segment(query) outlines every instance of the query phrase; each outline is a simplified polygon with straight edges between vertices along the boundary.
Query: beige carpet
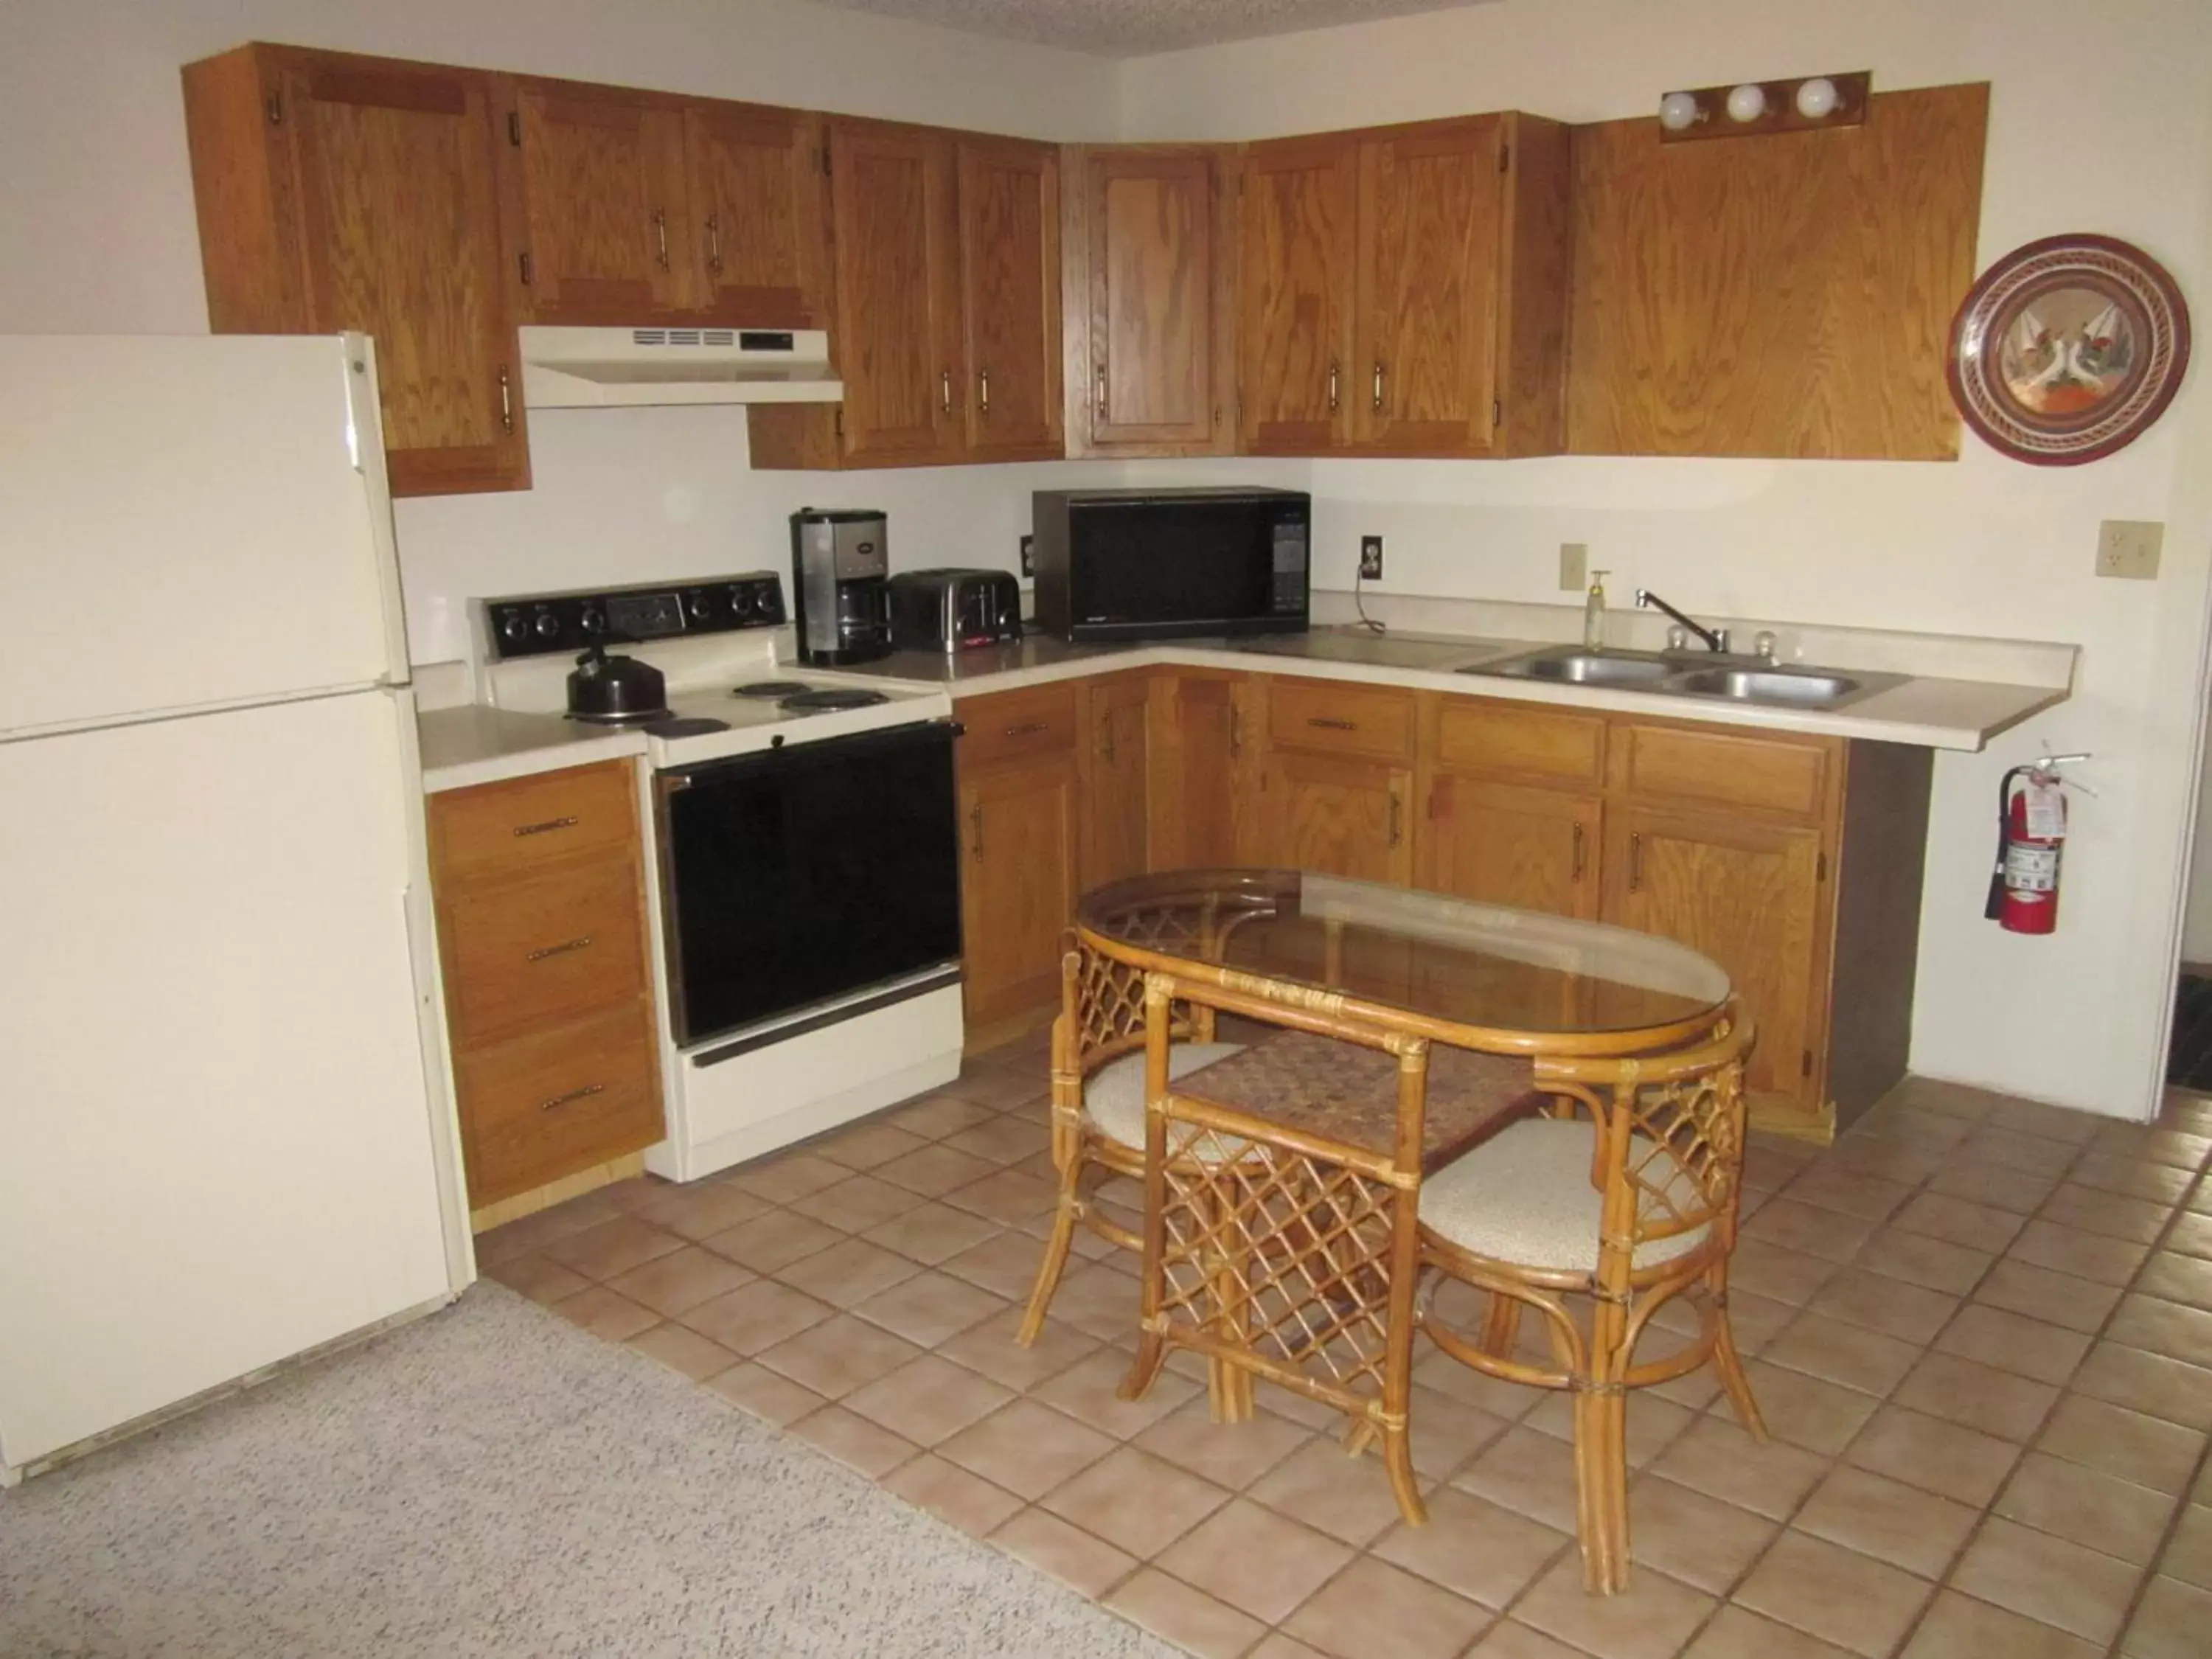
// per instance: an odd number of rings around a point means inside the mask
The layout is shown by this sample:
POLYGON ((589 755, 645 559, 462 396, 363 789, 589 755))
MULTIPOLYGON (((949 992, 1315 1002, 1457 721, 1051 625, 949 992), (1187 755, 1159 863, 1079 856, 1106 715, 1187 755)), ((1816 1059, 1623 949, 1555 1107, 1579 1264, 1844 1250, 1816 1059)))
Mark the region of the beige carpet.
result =
POLYGON ((0 1495, 0 1654, 12 1659, 395 1656, 1120 1656, 1165 1659, 1173 1650, 641 1356, 599 1340, 488 1282, 442 1314, 0 1495))

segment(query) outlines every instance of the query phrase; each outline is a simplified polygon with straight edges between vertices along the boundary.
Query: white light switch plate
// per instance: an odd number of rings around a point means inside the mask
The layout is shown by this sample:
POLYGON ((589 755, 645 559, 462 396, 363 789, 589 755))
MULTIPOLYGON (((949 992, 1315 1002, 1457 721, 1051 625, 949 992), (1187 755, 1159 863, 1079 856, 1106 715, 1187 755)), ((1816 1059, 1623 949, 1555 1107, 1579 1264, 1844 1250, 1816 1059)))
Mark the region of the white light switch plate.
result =
POLYGON ((1588 562, 1586 544, 1562 543, 1559 550, 1559 586, 1562 591, 1580 592, 1588 586, 1588 562))
POLYGON ((2164 530, 2162 521, 2105 520, 2101 522, 2095 568, 2097 576, 2154 580, 2158 574, 2164 530))

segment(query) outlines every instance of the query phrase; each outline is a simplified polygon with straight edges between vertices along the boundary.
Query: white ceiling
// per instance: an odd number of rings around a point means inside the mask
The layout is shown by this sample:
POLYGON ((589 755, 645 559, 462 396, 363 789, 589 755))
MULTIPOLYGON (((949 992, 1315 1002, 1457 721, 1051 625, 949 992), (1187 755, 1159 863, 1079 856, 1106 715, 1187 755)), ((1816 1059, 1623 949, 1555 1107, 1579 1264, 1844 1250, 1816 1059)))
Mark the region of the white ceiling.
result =
POLYGON ((1138 56, 1219 42, 1490 3, 1486 0, 823 0, 823 3, 905 18, 955 29, 1115 57, 1138 56))

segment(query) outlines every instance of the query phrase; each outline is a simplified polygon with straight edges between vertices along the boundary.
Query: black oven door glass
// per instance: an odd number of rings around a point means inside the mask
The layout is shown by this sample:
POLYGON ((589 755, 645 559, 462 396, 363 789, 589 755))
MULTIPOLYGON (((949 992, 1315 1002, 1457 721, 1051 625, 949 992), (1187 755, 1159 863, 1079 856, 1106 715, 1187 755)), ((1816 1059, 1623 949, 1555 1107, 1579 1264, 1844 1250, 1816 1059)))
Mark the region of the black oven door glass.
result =
POLYGON ((1128 504, 1085 502, 1073 511, 1070 525, 1073 619, 1076 625, 1148 625, 1234 622, 1268 617, 1275 597, 1273 530, 1267 506, 1252 501, 1178 501, 1154 499, 1128 504))
POLYGON ((950 961, 961 953, 957 830, 951 724, 937 722, 806 744, 661 775, 659 791, 665 921, 670 924, 674 1028, 682 1044, 704 1039, 950 961))

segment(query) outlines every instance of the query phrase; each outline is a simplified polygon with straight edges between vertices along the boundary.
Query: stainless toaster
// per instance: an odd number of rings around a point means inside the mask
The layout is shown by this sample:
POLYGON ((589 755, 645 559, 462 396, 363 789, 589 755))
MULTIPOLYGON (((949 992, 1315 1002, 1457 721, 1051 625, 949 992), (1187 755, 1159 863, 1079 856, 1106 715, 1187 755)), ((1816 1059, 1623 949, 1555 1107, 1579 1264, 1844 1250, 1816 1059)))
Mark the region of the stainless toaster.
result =
POLYGON ((890 580, 894 648, 947 651, 1020 640, 1023 633, 1020 591, 1016 577, 1004 571, 987 568, 945 568, 895 574, 890 580))

